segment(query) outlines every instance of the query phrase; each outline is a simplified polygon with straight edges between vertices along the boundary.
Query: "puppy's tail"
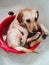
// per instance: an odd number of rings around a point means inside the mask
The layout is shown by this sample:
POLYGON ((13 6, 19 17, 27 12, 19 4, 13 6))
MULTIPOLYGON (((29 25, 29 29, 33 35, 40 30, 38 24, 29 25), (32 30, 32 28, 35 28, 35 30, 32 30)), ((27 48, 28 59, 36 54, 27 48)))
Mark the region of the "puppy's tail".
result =
POLYGON ((19 46, 18 46, 14 48, 17 50, 22 51, 23 51, 27 53, 35 53, 40 54, 36 51, 30 50, 26 48, 19 46))

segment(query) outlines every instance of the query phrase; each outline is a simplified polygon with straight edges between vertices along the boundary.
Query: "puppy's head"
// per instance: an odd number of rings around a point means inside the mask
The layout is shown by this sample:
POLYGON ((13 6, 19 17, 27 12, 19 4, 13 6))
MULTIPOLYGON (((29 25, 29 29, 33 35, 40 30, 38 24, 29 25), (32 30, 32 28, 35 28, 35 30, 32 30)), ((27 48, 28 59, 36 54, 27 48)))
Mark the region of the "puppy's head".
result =
POLYGON ((39 13, 38 10, 34 9, 22 9, 19 13, 17 17, 17 21, 18 19, 19 23, 22 23, 26 25, 29 32, 33 32, 34 29, 37 29, 37 21, 39 17, 39 13))

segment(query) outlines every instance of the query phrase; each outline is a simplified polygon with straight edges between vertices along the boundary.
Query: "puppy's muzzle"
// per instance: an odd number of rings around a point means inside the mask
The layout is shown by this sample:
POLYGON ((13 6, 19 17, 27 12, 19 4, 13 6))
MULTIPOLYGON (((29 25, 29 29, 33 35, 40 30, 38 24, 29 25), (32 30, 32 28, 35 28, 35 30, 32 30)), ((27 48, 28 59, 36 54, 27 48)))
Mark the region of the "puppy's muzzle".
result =
POLYGON ((39 25, 37 30, 35 29, 31 31, 33 32, 29 34, 30 37, 35 35, 37 32, 41 31, 41 29, 39 25))
POLYGON ((37 31, 36 29, 32 30, 32 32, 31 34, 29 31, 28 38, 34 36, 40 29, 39 27, 37 31))

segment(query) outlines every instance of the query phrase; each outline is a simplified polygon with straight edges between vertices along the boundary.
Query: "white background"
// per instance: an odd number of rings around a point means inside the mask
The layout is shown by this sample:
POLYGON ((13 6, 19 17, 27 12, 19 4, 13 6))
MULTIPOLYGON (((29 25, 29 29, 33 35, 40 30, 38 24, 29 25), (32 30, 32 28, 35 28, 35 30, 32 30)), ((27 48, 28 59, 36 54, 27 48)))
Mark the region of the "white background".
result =
MULTIPOLYGON (((36 50, 41 54, 26 54, 20 55, 19 53, 19 55, 11 53, 7 53, 3 50, 0 48, 0 65, 49 65, 49 37, 47 37, 47 39, 41 43, 37 49, 36 50)), ((0 0, 0 22, 1 24, 2 20, 9 16, 8 13, 8 11, 12 11, 11 10, 15 12, 16 13, 19 9, 26 8, 37 8, 39 10, 40 14, 39 22, 42 22, 49 30, 49 0, 0 0)))

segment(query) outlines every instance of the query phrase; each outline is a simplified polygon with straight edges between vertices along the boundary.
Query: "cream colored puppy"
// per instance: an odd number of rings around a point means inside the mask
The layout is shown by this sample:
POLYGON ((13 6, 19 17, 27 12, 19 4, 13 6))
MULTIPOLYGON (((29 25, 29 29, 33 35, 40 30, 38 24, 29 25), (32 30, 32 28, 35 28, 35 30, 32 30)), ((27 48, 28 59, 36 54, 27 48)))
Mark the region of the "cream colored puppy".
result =
MULTIPOLYGON (((39 24, 37 21, 39 16, 39 12, 35 9, 23 9, 21 10, 20 10, 18 14, 10 25, 8 30, 7 33, 7 42, 9 46, 17 50, 27 52, 31 52, 38 53, 36 51, 32 51, 27 49, 28 48, 23 47, 25 44, 31 42, 31 45, 29 46, 33 47, 31 46, 37 41, 33 42, 33 40, 39 37, 40 33, 39 30, 38 32, 34 32, 38 30, 38 25, 39 26, 42 28, 41 24, 40 26, 39 24), (32 37, 28 38, 27 38, 29 33, 32 33, 32 37), (34 37, 34 35, 35 35, 35 36, 34 37)), ((39 40, 37 42, 42 40, 42 38, 43 40, 42 35, 39 40)))
POLYGON ((18 14, 16 18, 15 16, 15 18, 12 23, 11 23, 7 32, 7 42, 9 46, 20 51, 31 52, 35 52, 35 53, 37 52, 33 51, 27 49, 23 47, 26 41, 28 35, 28 31, 32 33, 34 28, 37 29, 37 25, 35 23, 37 22, 34 22, 36 17, 37 18, 38 18, 37 11, 38 10, 32 9, 22 9, 18 14), (22 27, 25 26, 27 28, 22 27))

